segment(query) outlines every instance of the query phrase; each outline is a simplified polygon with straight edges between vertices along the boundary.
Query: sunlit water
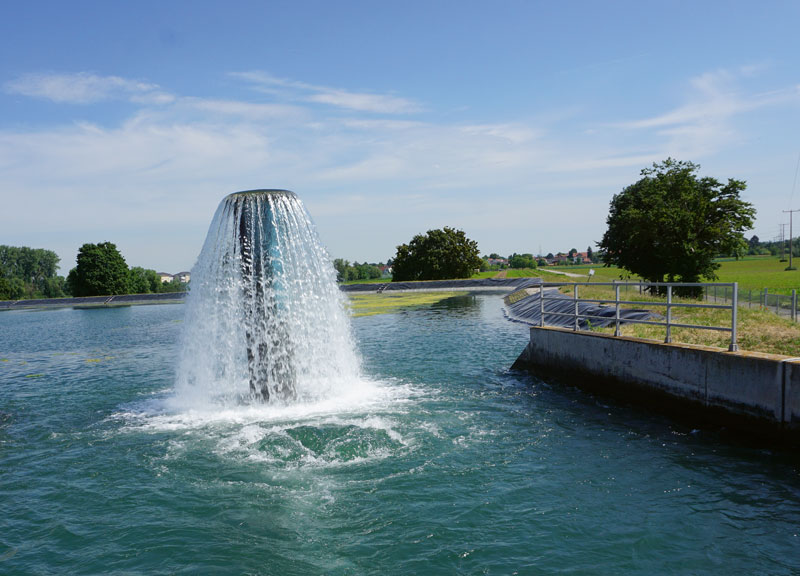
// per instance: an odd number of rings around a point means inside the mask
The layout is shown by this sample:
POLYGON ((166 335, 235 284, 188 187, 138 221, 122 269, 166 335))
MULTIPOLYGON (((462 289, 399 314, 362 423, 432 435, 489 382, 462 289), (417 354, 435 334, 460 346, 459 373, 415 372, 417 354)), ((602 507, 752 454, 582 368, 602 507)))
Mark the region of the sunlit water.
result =
POLYGON ((283 406, 253 404, 195 405, 185 403, 175 389, 178 344, 186 306, 167 305, 98 310, 17 311, 0 313, 0 574, 605 574, 795 574, 800 572, 800 478, 796 457, 787 452, 732 445, 710 432, 507 370, 526 342, 526 327, 503 319, 500 296, 482 295, 449 300, 436 307, 354 319, 353 328, 362 359, 362 373, 343 393, 283 406))

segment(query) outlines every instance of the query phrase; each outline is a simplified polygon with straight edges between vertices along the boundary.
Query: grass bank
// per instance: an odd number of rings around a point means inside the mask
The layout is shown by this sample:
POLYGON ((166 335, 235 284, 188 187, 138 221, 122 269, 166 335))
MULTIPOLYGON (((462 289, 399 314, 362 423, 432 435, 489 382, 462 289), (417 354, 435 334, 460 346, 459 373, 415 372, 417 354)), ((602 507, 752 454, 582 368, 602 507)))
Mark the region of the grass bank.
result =
POLYGON ((396 312, 405 309, 410 309, 431 306, 449 298, 468 294, 462 291, 444 292, 420 292, 384 293, 377 294, 373 293, 348 293, 350 313, 352 317, 358 317, 396 312))
MULTIPOLYGON (((770 311, 756 308, 752 309, 740 307, 737 312, 738 320, 738 345, 741 350, 779 354, 796 357, 800 356, 800 325, 788 319, 779 317, 770 311)), ((672 322, 705 326, 731 327, 731 314, 729 310, 697 308, 672 308, 672 322)), ((727 349, 730 342, 730 333, 707 330, 672 327, 671 332, 673 342, 711 346, 727 349)), ((621 335, 660 341, 664 341, 666 331, 664 326, 657 326, 626 324, 621 327, 621 335)), ((622 308, 643 308, 665 315, 665 307, 656 304, 665 302, 664 298, 638 294, 635 290, 620 295, 622 299, 638 302, 634 305, 623 305, 622 308)), ((588 287, 580 286, 578 297, 613 301, 614 297, 613 287, 588 287)), ((675 303, 697 303, 697 300, 674 298, 675 303)), ((565 286, 560 290, 571 295, 573 287, 565 286)), ((601 332, 613 333, 613 328, 594 329, 601 332)))

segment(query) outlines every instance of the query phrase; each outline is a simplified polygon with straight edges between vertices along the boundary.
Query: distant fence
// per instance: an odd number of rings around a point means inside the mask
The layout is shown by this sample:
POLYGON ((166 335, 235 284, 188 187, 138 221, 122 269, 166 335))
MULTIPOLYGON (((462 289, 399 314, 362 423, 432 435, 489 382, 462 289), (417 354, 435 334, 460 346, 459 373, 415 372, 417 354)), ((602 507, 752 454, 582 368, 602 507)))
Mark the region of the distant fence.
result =
POLYGON ((557 324, 564 326, 563 318, 567 318, 575 331, 579 330, 582 320, 608 320, 608 316, 602 316, 582 313, 578 303, 583 302, 592 303, 607 307, 614 305, 614 336, 620 336, 620 324, 625 323, 664 326, 666 333, 665 342, 669 344, 672 340, 671 328, 686 328, 719 331, 730 333, 729 351, 739 350, 737 342, 738 283, 669 283, 629 282, 623 283, 579 282, 545 282, 538 284, 540 288, 538 301, 540 308, 538 315, 540 327, 548 325, 548 318, 558 318, 557 324), (672 311, 676 308, 699 308, 729 310, 730 323, 723 326, 714 326, 677 323, 672 320, 672 311), (700 301, 676 301, 673 297, 675 288, 701 288, 707 295, 710 290, 727 290, 724 294, 730 296, 730 300, 726 300, 722 297, 712 303, 700 301), (649 307, 665 307, 664 320, 625 318, 621 315, 622 305, 642 306, 644 304, 649 307), (563 295, 548 294, 547 288, 561 288, 568 287, 573 290, 572 299, 573 305, 569 311, 548 311, 545 302, 556 299, 563 301, 563 295), (650 288, 656 288, 665 292, 666 301, 643 301, 622 300, 621 293, 632 288, 641 293, 650 288), (580 298, 579 287, 609 287, 614 289, 614 298, 580 298))

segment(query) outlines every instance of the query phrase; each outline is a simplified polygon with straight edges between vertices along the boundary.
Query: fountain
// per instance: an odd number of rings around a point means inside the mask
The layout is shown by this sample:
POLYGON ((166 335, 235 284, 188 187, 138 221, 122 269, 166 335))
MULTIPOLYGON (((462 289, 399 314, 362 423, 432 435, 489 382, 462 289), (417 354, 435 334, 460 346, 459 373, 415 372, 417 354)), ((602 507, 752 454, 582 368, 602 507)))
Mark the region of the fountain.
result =
POLYGON ((177 381, 178 392, 283 403, 321 398, 334 388, 358 376, 358 366, 348 322, 332 264, 303 205, 294 193, 284 190, 256 190, 230 194, 220 203, 209 229, 205 243, 192 274, 191 290, 188 299, 177 381))

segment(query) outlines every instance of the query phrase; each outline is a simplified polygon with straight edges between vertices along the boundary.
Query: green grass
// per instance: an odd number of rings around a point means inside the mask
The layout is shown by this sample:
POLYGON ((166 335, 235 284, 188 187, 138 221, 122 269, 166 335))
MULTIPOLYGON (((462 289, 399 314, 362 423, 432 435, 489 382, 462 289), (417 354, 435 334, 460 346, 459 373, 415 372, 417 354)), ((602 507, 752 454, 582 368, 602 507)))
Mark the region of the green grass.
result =
POLYGON ((780 262, 778 257, 756 257, 735 261, 721 261, 721 266, 717 272, 719 282, 738 282, 740 290, 763 291, 764 288, 768 288, 770 293, 790 295, 793 288, 800 291, 800 270, 786 271, 789 262, 780 262))
POLYGON ((374 293, 362 294, 352 293, 348 294, 350 314, 354 317, 368 316, 379 314, 393 313, 402 309, 427 307, 446 299, 467 294, 467 292, 437 292, 420 292, 382 293, 374 293))
POLYGON ((488 270, 490 271, 480 272, 473 274, 471 278, 476 279, 482 279, 491 278, 497 275, 499 271, 495 270, 488 270))
MULTIPOLYGON (((766 310, 738 307, 738 343, 740 350, 784 355, 796 357, 800 355, 800 325, 766 310)), ((731 322, 731 311, 723 309, 685 308, 675 307, 672 312, 673 323, 679 323, 706 326, 729 327, 731 322)), ((701 345, 727 349, 730 342, 730 333, 699 329, 672 328, 672 342, 701 345)), ((664 316, 666 307, 654 304, 666 302, 665 298, 644 294, 640 295, 637 290, 621 290, 620 299, 638 302, 632 305, 621 305, 622 308, 649 309, 664 316)), ((654 326, 634 324, 624 324, 621 330, 622 335, 664 342, 666 331, 665 326, 654 326)), ((613 305, 614 289, 609 286, 579 286, 579 298, 602 300, 613 305)), ((674 298, 675 303, 697 303, 697 300, 674 298)), ((572 296, 573 286, 566 286, 559 289, 572 296)), ((594 330, 606 333, 613 333, 613 327, 594 330)))
MULTIPOLYGON (((780 262, 778 257, 766 256, 754 256, 738 260, 732 259, 719 259, 720 267, 717 272, 718 278, 717 282, 738 282, 740 291, 762 291, 766 287, 770 293, 790 295, 792 289, 800 290, 800 270, 786 271, 789 262, 780 262)), ((588 269, 592 268, 596 272, 591 281, 602 282, 609 282, 627 277, 627 272, 615 267, 605 267, 601 264, 589 265, 584 265, 550 267, 545 269, 588 275, 588 269)), ((800 258, 795 265, 800 269, 800 258)), ((637 276, 631 276, 631 280, 638 280, 637 276)))
POLYGON ((507 269, 507 278, 521 278, 542 277, 543 273, 537 269, 524 268, 526 269, 507 269))
MULTIPOLYGON (((740 308, 738 309, 737 342, 740 350, 744 351, 777 354, 795 357, 800 356, 800 325, 788 319, 779 317, 766 310, 740 308)), ((702 309, 685 309, 675 308, 672 315, 674 322, 694 325, 730 327, 730 312, 726 310, 702 309)), ((702 345, 728 349, 730 338, 729 333, 708 330, 681 328, 673 328, 671 334, 673 342, 702 345)), ((665 327, 642 325, 624 325, 621 330, 622 335, 663 341, 666 332, 665 327)), ((652 310, 664 313, 663 306, 652 310)), ((613 328, 602 330, 613 332, 613 328)))

